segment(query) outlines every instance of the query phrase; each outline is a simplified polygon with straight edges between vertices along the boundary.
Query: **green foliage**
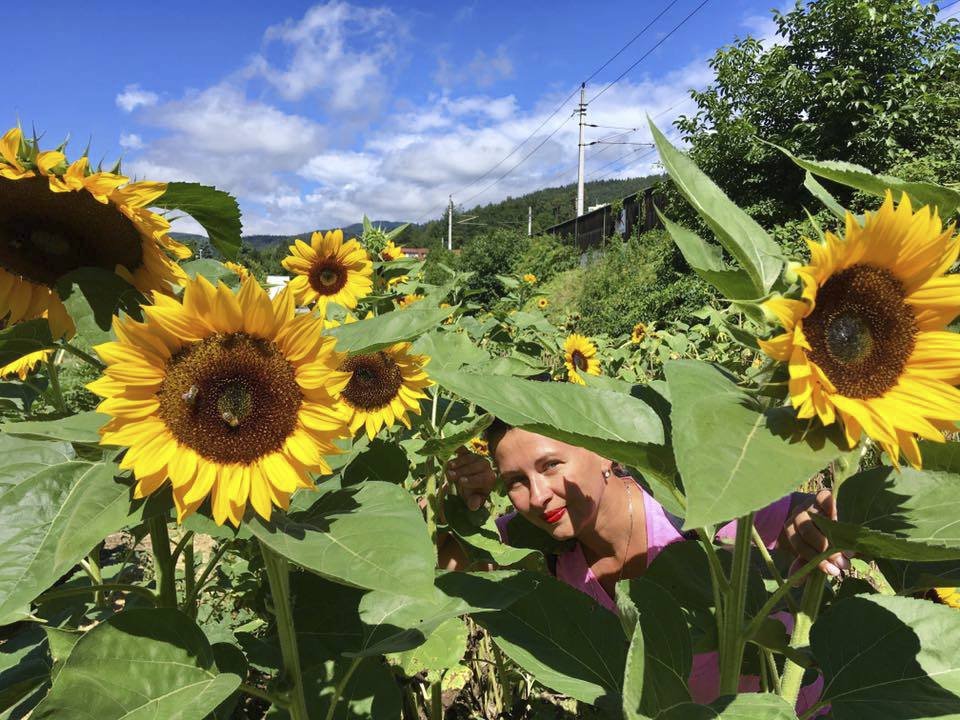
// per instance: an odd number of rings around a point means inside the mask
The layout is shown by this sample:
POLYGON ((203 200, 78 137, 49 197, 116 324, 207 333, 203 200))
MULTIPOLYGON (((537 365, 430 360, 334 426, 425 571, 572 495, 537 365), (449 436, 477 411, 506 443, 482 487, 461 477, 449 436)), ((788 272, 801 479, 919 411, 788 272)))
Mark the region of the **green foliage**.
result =
POLYGON ((579 260, 577 252, 572 246, 561 241, 552 235, 539 235, 531 238, 517 262, 515 270, 517 274, 531 273, 537 277, 539 283, 547 282, 559 273, 570 270, 578 266, 579 260))
POLYGON ((684 262, 669 235, 662 231, 654 231, 626 241, 614 241, 602 255, 585 269, 579 303, 580 329, 589 334, 621 335, 629 332, 637 322, 666 321, 685 318, 711 300, 711 292, 704 282, 683 270, 684 262))
MULTIPOLYGON (((739 205, 760 221, 773 224, 801 216, 805 198, 794 190, 801 185, 802 173, 775 149, 761 143, 758 138, 774 142, 801 156, 846 160, 885 172, 906 158, 935 158, 929 162, 947 172, 938 181, 956 180, 957 142, 960 132, 960 48, 960 24, 935 22, 937 6, 908 0, 813 0, 785 13, 774 12, 779 44, 766 47, 750 36, 718 51, 710 62, 716 77, 705 89, 691 93, 699 108, 676 124, 691 144, 691 158, 739 205)), ((688 220, 674 211, 687 212, 674 200, 667 214, 681 220, 688 220)))
POLYGON ((497 229, 491 232, 473 238, 461 251, 458 266, 460 270, 474 273, 466 282, 466 290, 477 291, 476 301, 490 305, 505 291, 502 283, 496 275, 515 274, 520 259, 528 246, 529 240, 525 234, 516 231, 497 229))

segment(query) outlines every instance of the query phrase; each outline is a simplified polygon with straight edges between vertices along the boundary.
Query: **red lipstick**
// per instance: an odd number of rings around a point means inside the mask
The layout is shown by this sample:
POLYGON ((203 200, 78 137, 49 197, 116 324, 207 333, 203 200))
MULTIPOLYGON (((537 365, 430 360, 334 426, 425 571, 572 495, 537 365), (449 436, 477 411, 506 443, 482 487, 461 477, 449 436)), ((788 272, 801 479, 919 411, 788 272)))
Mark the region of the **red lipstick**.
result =
POLYGON ((551 511, 545 512, 543 515, 544 519, 550 524, 554 524, 558 522, 562 519, 566 512, 566 507, 561 507, 551 511))

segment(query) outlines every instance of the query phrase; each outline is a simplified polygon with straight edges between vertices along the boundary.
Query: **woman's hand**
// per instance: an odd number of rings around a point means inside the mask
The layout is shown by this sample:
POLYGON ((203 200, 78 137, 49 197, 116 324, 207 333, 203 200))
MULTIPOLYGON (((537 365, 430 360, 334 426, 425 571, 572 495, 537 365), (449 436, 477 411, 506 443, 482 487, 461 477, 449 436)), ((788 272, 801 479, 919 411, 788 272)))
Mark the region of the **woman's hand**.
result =
MULTIPOLYGON (((789 519, 784 528, 784 536, 791 550, 806 561, 828 549, 828 540, 819 529, 813 520, 813 515, 822 514, 833 520, 837 520, 837 510, 833 493, 828 490, 822 490, 817 494, 813 504, 798 511, 789 519)), ((838 577, 842 572, 850 569, 849 559, 842 553, 836 553, 821 562, 818 566, 823 573, 838 577)))
POLYGON ((461 447, 456 450, 456 455, 446 463, 446 474, 449 480, 456 483, 460 494, 470 510, 477 510, 482 506, 496 485, 496 475, 487 459, 469 451, 465 447, 461 447))

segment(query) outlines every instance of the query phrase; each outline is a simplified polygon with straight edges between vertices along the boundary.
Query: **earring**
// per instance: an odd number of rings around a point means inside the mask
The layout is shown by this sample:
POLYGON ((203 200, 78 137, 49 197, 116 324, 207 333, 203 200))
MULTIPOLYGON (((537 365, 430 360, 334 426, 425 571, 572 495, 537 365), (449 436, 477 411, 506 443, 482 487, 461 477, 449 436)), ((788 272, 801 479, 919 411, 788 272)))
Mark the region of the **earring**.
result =
POLYGON ((612 472, 608 469, 602 472, 602 473, 604 480, 610 479, 609 478, 612 472))

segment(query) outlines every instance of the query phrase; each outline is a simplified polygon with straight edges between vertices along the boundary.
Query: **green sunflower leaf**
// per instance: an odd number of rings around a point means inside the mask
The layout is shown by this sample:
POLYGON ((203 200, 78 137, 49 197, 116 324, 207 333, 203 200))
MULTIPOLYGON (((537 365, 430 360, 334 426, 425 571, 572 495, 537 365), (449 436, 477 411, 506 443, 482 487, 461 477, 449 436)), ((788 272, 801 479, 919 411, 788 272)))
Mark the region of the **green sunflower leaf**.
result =
POLYGON ((212 648, 200 629, 190 618, 174 609, 133 609, 114 615, 96 626, 77 642, 56 678, 49 694, 34 710, 32 718, 95 717, 99 720, 144 720, 161 717, 171 720, 202 720, 238 688, 241 680, 236 674, 218 672, 212 648))
POLYGON ((840 161, 821 161, 799 158, 784 148, 772 143, 768 143, 782 152, 800 167, 818 176, 883 198, 888 189, 894 191, 894 200, 899 200, 899 192, 907 192, 915 208, 924 205, 933 205, 938 208, 941 217, 947 218, 954 214, 960 206, 960 191, 927 182, 908 182, 892 176, 874 174, 867 168, 851 163, 840 161))
POLYGON ((0 425, 0 430, 7 434, 51 439, 84 444, 98 444, 100 439, 99 430, 111 417, 94 411, 87 411, 55 420, 10 422, 0 425))
POLYGON ((90 346, 112 340, 112 322, 114 316, 123 313, 136 319, 142 319, 141 304, 146 304, 146 298, 138 291, 115 273, 96 267, 83 267, 69 273, 57 280, 57 291, 77 329, 77 335, 90 346))
POLYGON ((808 170, 805 174, 804 187, 815 197, 835 216, 841 220, 845 220, 846 214, 846 210, 840 204, 815 178, 808 170))
MULTIPOLYGON (((657 714, 655 720, 795 720, 797 714, 786 701, 776 695, 768 693, 744 693, 734 697, 728 696, 717 699, 708 706, 694 703, 682 703, 657 714)), ((639 716, 634 715, 630 720, 639 716)))
POLYGON ((4 624, 20 609, 48 588, 107 535, 129 524, 130 489, 114 479, 117 469, 114 464, 72 461, 41 469, 0 495, 0 625, 4 624))
POLYGON ((329 334, 337 338, 337 350, 353 354, 370 353, 399 342, 410 341, 436 327, 453 312, 456 308, 435 308, 431 309, 413 309, 390 312, 376 317, 342 325, 330 330, 329 334))
POLYGON ((154 203, 156 207, 179 210, 190 215, 205 229, 211 242, 225 258, 235 260, 240 247, 242 226, 239 206, 235 198, 225 191, 195 183, 173 182, 168 184, 165 193, 154 203))
POLYGON ((839 522, 832 522, 821 516, 815 516, 815 520, 833 544, 840 549, 856 551, 869 557, 908 561, 940 561, 960 559, 960 524, 957 520, 960 509, 960 495, 956 492, 960 482, 960 473, 933 469, 920 471, 910 468, 879 467, 853 475, 843 482, 837 494, 839 522))
POLYGON ((759 510, 791 492, 846 451, 823 432, 805 432, 807 424, 797 422, 792 408, 777 408, 762 412, 753 398, 720 369, 703 362, 679 359, 664 365, 672 402, 671 414, 674 452, 687 497, 685 529, 708 526, 759 510))
POLYGON ((714 182, 701 171, 689 157, 675 148, 650 120, 650 128, 662 162, 678 190, 694 208, 714 233, 721 244, 737 261, 752 281, 753 291, 748 299, 761 297, 767 294, 780 275, 783 264, 781 247, 750 216, 732 202, 714 182))
POLYGON ((960 634, 960 613, 949 607, 918 599, 877 595, 859 595, 839 602, 817 620, 811 631, 810 645, 825 678, 821 700, 832 705, 831 716, 838 720, 913 720, 960 717, 960 657, 954 641, 960 634))

